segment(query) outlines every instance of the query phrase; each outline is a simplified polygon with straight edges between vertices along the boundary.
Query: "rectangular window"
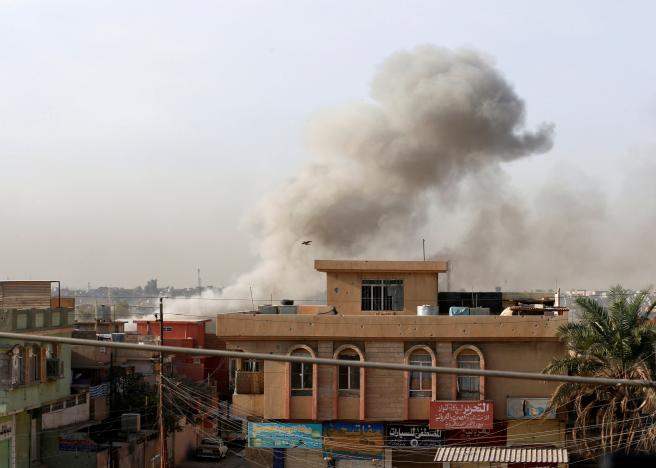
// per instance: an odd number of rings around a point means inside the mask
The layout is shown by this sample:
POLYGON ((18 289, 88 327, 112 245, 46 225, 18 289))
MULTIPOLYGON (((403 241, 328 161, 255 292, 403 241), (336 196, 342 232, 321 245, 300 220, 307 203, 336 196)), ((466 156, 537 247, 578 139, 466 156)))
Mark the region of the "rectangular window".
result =
POLYGON ((374 311, 378 310, 385 311, 402 311, 404 308, 403 285, 403 280, 365 280, 362 281, 361 302, 361 309, 364 311, 374 311))
POLYGON ((16 329, 26 329, 28 326, 28 317, 26 313, 16 314, 16 329))
MULTIPOLYGON (((457 396, 459 400, 480 400, 480 376, 469 376, 459 375, 457 378, 457 396)), ((458 368, 471 369, 480 369, 480 357, 476 354, 460 354, 457 359, 458 368)))
POLYGON ((31 382, 39 382, 41 379, 41 353, 39 347, 34 347, 31 352, 31 361, 30 365, 31 377, 31 382))
POLYGON ((164 326, 163 328, 164 332, 171 332, 173 331, 173 327, 169 326, 164 326))
POLYGON ((44 313, 40 312, 39 312, 34 315, 35 320, 35 327, 38 328, 43 328, 44 326, 44 313))
POLYGON ((60 326, 61 322, 61 316, 59 311, 53 311, 51 314, 51 326, 56 327, 60 326))
MULTIPOLYGON (((413 398, 419 398, 432 397, 432 376, 430 372, 412 371, 410 377, 409 396, 413 398)), ((415 353, 410 357, 409 362, 410 365, 429 367, 432 365, 431 355, 415 353)))

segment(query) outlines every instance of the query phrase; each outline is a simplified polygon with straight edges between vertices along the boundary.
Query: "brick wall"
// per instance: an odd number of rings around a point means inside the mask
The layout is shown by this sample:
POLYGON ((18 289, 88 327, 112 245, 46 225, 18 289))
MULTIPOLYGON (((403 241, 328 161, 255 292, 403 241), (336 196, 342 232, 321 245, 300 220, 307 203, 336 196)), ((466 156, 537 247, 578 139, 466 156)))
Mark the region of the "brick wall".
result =
MULTIPOLYGON (((392 370, 367 369, 367 387, 366 410, 367 419, 403 419, 404 401, 400 396, 404 394, 404 380, 400 372, 392 370)), ((366 361, 376 362, 403 363, 404 359, 404 342, 374 342, 365 342, 366 361)))

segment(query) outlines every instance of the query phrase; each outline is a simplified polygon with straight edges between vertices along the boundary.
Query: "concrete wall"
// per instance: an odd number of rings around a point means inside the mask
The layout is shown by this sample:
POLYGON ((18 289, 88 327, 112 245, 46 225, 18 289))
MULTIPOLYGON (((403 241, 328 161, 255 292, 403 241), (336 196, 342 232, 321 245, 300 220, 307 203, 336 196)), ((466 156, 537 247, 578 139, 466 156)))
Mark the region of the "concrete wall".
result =
MULTIPOLYGON (((563 346, 558 342, 500 342, 422 341, 435 352, 438 366, 450 367, 454 365, 453 352, 465 343, 478 347, 483 354, 487 368, 533 372, 540 372, 553 357, 563 353, 563 346)), ((365 373, 365 419, 371 421, 427 420, 429 415, 428 399, 407 398, 407 419, 405 415, 407 390, 403 372, 389 370, 367 369, 365 373)), ((285 381, 287 375, 284 363, 264 361, 264 395, 234 395, 235 412, 243 416, 262 416, 267 419, 287 419, 286 407, 289 387, 285 381)), ((557 384, 538 381, 527 381, 487 378, 484 383, 485 398, 495 401, 495 419, 506 419, 506 398, 511 397, 549 397, 557 384)), ((334 368, 327 366, 318 366, 317 390, 317 420, 347 419, 355 420, 355 402, 346 403, 335 395, 334 368), (334 414, 335 402, 347 405, 337 411, 337 419, 334 414)), ((334 352, 342 343, 329 341, 228 341, 228 348, 254 352, 283 354, 295 344, 307 344, 321 357, 332 357, 334 352)), ((367 361, 405 363, 405 354, 417 341, 376 341, 364 341, 364 346, 360 345, 367 361)), ((307 420, 311 418, 310 397, 291 397, 291 419, 307 420)), ((449 400, 454 398, 455 377, 450 375, 437 376, 437 399, 449 400)))
POLYGON ((356 272, 328 272, 327 277, 327 304, 335 307, 340 314, 350 315, 365 314, 375 314, 377 311, 361 311, 361 288, 363 279, 386 279, 403 280, 404 296, 404 310, 395 312, 399 314, 416 315, 416 306, 426 304, 437 305, 437 273, 392 273, 372 272, 368 273, 356 272))
MULTIPOLYGON (((303 340, 350 341, 356 338, 360 340, 387 340, 476 341, 557 341, 556 332, 561 325, 568 323, 567 316, 460 316, 370 315, 270 315, 244 314, 219 314, 217 318, 217 334, 227 341, 258 341, 303 340)), ((278 353, 284 350, 271 350, 278 353)))
MULTIPOLYGON (((47 412, 42 415, 42 426, 44 430, 53 429, 78 423, 88 421, 89 419, 89 398, 87 398, 85 402, 59 410, 47 412)), ((67 402, 72 400, 75 397, 71 397, 67 402)), ((83 396, 79 396, 80 399, 83 396)))
POLYGON ((198 437, 196 432, 196 428, 193 424, 185 423, 180 431, 176 432, 172 435, 174 443, 173 453, 174 455, 174 463, 180 463, 186 460, 193 458, 198 442, 197 444, 198 437))

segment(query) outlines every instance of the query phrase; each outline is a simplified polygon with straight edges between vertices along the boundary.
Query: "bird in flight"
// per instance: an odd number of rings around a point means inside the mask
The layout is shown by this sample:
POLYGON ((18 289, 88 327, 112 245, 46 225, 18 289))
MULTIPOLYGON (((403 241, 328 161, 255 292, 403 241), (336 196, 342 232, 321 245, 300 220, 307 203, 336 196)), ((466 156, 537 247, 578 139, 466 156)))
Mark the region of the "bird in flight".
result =
POLYGON ((307 240, 300 243, 303 245, 307 245, 306 246, 311 244, 312 241, 311 240, 307 240))

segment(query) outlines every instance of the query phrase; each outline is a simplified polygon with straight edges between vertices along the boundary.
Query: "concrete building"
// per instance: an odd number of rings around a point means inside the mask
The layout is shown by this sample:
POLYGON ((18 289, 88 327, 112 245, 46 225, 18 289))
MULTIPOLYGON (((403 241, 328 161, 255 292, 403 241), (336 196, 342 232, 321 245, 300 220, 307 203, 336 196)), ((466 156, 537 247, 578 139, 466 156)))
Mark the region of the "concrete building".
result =
MULTIPOLYGON (((514 448, 520 455, 535 445, 544 450, 533 459, 542 466, 558 466, 548 462, 554 455, 564 456, 564 422, 555 415, 537 420, 555 386, 551 383, 385 370, 254 361, 244 359, 233 362, 235 391, 231 413, 248 421, 249 457, 261 464, 277 466, 382 466, 391 467, 416 466, 417 462, 433 462, 438 448, 497 446, 514 448), (273 420, 289 424, 284 431, 296 434, 297 444, 288 445, 289 437, 276 439, 266 422, 273 420)), ((333 261, 317 260, 314 268, 327 274, 327 306, 279 306, 277 315, 272 307, 261 309, 269 313, 249 312, 217 315, 217 336, 225 341, 228 349, 252 352, 424 365, 540 372, 552 357, 564 351, 556 336, 557 328, 568 321, 564 310, 508 316, 488 315, 417 315, 417 306, 437 306, 438 275, 447 272, 447 262, 333 261)), ((445 450, 436 466, 491 466, 490 451, 483 451, 475 464, 459 463, 456 450, 445 450)), ((428 313, 436 313, 436 307, 426 307, 428 313)), ((493 466, 526 466, 512 463, 493 466)))
MULTIPOLYGON (((88 399, 86 393, 71 395, 70 346, 52 343, 0 340, 0 467, 25 467, 36 466, 53 455, 49 438, 54 434, 51 429, 60 429, 64 432, 88 421, 89 417, 88 399)), ((55 336, 70 336, 73 308, 51 307, 51 281, 46 281, 0 282, 0 331, 55 336)))

